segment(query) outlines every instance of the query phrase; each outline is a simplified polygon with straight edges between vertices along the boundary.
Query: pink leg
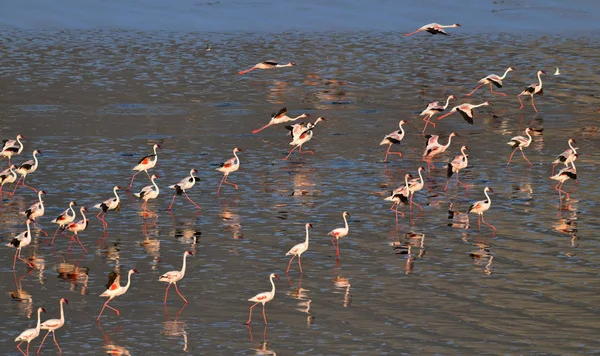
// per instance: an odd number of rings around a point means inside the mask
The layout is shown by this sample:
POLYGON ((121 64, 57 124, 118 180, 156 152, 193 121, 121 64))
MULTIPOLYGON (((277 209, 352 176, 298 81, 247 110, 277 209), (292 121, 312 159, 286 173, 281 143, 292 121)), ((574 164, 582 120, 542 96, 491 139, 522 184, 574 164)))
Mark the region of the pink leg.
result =
POLYGON ((554 175, 556 164, 553 164, 552 168, 552 172, 551 176, 555 176, 554 175))
POLYGON ((151 176, 149 174, 147 170, 145 170, 146 173, 149 179, 151 180, 151 176))
POLYGON ((38 226, 40 225, 36 225, 38 224, 34 222, 34 228, 36 228, 40 230, 40 232, 42 232, 45 236, 49 236, 48 235, 43 229, 40 229, 42 228, 38 226))
POLYGON ((44 343, 46 339, 50 332, 50 330, 47 331, 49 332, 47 332, 42 340, 42 341, 38 349, 37 354, 39 354, 44 343))
POLYGON ((21 344, 25 341, 21 341, 17 346, 17 349, 25 356, 27 356, 27 354, 20 348, 21 344))
POLYGON ((493 91, 493 86, 491 82, 490 84, 490 90, 492 94, 496 94, 504 96, 506 96, 506 94, 499 92, 497 92, 493 91))
POLYGON ((249 325, 251 323, 252 311, 255 306, 259 304, 260 303, 256 303, 250 307, 249 317, 248 321, 244 324, 249 325))
POLYGON ((167 300, 168 292, 171 285, 171 283, 169 283, 166 289, 165 294, 164 300, 164 304, 166 304, 167 300))
POLYGON ((14 194, 18 188, 19 186, 19 184, 20 180, 24 177, 20 176, 15 185, 15 187, 11 195, 11 196, 14 195, 14 194))
POLYGON ((416 205, 420 210, 424 210, 423 209, 419 204, 413 202, 413 194, 411 194, 410 203, 410 210, 412 210, 412 205, 416 205))
MULTIPOLYGON (((53 333, 52 331, 53 335, 54 342, 56 345, 59 351, 59 354, 62 354, 62 351, 60 347, 57 342, 54 330, 53 333)), ((39 354, 39 351, 38 352, 39 354)))
POLYGON ((28 266, 28 267, 32 268, 35 266, 29 262, 21 257, 21 249, 19 249, 18 252, 18 259, 27 264, 28 266))
POLYGON ((300 146, 296 146, 294 147, 289 151, 287 156, 281 160, 287 160, 291 154, 295 149, 299 147, 300 146))
POLYGON ((468 191, 469 189, 467 185, 461 182, 458 178, 458 171, 456 174, 456 180, 459 184, 463 185, 466 190, 468 191))
POLYGON ((448 177, 444 190, 445 193, 447 190, 447 189, 450 179, 448 177))
POLYGON ((121 316, 120 315, 119 309, 118 311, 117 309, 110 306, 111 305, 105 305, 110 309, 111 309, 116 312, 117 316, 121 316))
POLYGON ((81 247, 86 254, 87 252, 87 251, 80 241, 80 240, 77 233, 74 234, 74 235, 78 243, 81 247))
POLYGON ((435 129, 436 125, 435 123, 430 121, 430 120, 432 116, 430 115, 429 115, 424 119, 425 121, 425 123, 424 128, 422 132, 423 135, 425 131, 426 131, 428 124, 432 124, 432 125, 435 129))
POLYGON ((102 308, 100 313, 97 318, 96 321, 99 321, 102 314, 105 308, 110 301, 112 299, 108 299, 104 304, 102 308))
POLYGON ((289 272, 291 265, 292 262, 295 257, 295 255, 293 255, 289 262, 288 267, 286 271, 286 275, 289 275, 289 272))
POLYGON ((481 225, 481 221, 482 215, 478 214, 478 228, 479 232, 481 230, 481 226, 479 225, 481 225))
POLYGON ((132 185, 136 175, 141 172, 139 171, 137 172, 133 175, 132 176, 129 186, 125 189, 127 191, 131 189, 132 185))
POLYGON ((511 154, 507 163, 507 166, 509 166, 512 158, 518 147, 515 147, 511 154))
POLYGON ((256 134, 261 131, 265 129, 270 126, 271 126, 271 123, 269 123, 264 126, 258 129, 252 130, 252 133, 255 134, 256 134))
POLYGON ((73 234, 74 235, 70 237, 70 241, 67 251, 70 251, 72 244, 75 235, 73 234))
POLYGON ((14 258, 13 265, 12 269, 15 270, 16 265, 16 261, 18 253, 19 253, 19 249, 18 248, 15 252, 14 258))
POLYGON ((303 273, 302 267, 301 264, 301 257, 302 256, 298 255, 298 263, 300 271, 301 276, 303 273))
POLYGON ((184 300, 185 304, 188 304, 188 302, 184 296, 182 295, 178 289, 178 287, 175 281, 174 285, 176 290, 180 297, 184 300))
POLYGON ((517 95, 517 97, 519 101, 520 105, 520 109, 523 109, 523 104, 520 98, 520 95, 517 95))
POLYGON ((302 145, 300 145, 298 153, 299 152, 301 154, 314 154, 314 152, 312 151, 302 151, 302 145))
POLYGON ((22 186, 30 189, 34 192, 37 193, 37 189, 36 189, 33 187, 29 186, 25 184, 25 180, 26 176, 23 176, 22 181, 21 179, 21 184, 22 186))
POLYGON ((522 149, 521 148, 521 152, 523 156, 523 157, 530 165, 531 167, 532 165, 532 164, 527 158, 524 153, 522 149))
POLYGON ((51 245, 53 245, 57 234, 58 232, 61 228, 61 226, 59 226, 56 230, 52 240, 50 244, 51 245))
POLYGON ((483 217, 483 213, 481 216, 481 218, 482 222, 487 225, 493 228, 493 230, 497 231, 496 230, 496 228, 492 225, 486 222, 485 221, 483 217))
POLYGON ((199 209, 201 209, 201 207, 192 200, 189 197, 185 191, 184 190, 184 194, 189 201, 195 206, 199 209))
POLYGON ((217 194, 219 194, 221 187, 226 178, 227 174, 224 174, 224 175, 221 181, 217 191, 217 194))
POLYGON ((559 193, 559 197, 562 201, 561 192, 565 194, 566 197, 564 198, 568 199, 570 198, 569 194, 565 191, 561 189, 562 187, 563 182, 559 182, 555 188, 559 193))
POLYGON ((234 186, 235 189, 238 189, 238 185, 233 183, 228 182, 226 178, 228 177, 226 175, 225 178, 223 182, 223 183, 228 184, 234 186))
POLYGON ((537 113, 538 112, 536 107, 535 106, 534 101, 534 97, 532 94, 531 99, 532 107, 533 107, 535 112, 537 113))
POLYGON ((484 83, 485 84, 481 84, 476 87, 473 91, 465 95, 468 97, 469 97, 477 90, 484 85, 486 84, 484 83))
POLYGON ((338 246, 336 244, 335 237, 333 237, 331 241, 336 250, 336 257, 339 257, 339 253, 338 246))
POLYGON ((268 324, 265 312, 265 303, 263 303, 262 308, 263 316, 265 325, 268 324))
POLYGON ((170 205, 167 210, 169 211, 171 210, 174 203, 175 199, 177 195, 176 193, 175 193, 172 199, 172 201, 170 205))
POLYGON ((387 162, 387 158, 389 154, 389 152, 391 148, 392 144, 390 144, 387 149, 386 152, 385 157, 383 162, 387 162))

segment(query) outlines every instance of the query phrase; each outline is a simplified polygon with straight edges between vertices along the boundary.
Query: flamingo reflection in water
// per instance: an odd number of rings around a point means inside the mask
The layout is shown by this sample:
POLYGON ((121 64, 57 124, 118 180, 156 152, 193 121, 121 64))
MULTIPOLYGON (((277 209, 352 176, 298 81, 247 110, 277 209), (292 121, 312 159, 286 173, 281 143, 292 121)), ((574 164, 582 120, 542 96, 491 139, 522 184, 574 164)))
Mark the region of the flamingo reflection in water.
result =
POLYGON ((33 272, 31 269, 21 277, 17 279, 17 273, 18 272, 14 271, 14 280, 16 287, 16 291, 6 293, 9 294, 14 302, 18 302, 18 314, 27 318, 30 318, 33 312, 33 300, 32 295, 28 292, 22 289, 22 285, 21 281, 33 272))
POLYGON ((101 331, 103 335, 104 342, 103 348, 106 354, 117 356, 130 356, 131 354, 128 349, 122 346, 117 345, 112 342, 108 334, 104 329, 101 323, 97 323, 97 324, 101 331))
POLYGON ((274 355, 276 356, 276 353, 272 350, 268 349, 268 345, 266 336, 267 330, 267 326, 265 323, 263 331, 263 340, 262 342, 258 342, 253 339, 252 329, 250 325, 247 325, 251 343, 252 342, 255 343, 256 348, 249 349, 252 351, 255 351, 255 355, 274 355))
POLYGON ((165 306, 165 315, 168 320, 163 322, 162 327, 161 334, 170 337, 176 338, 183 337, 183 342, 184 344, 183 351, 186 352, 188 351, 188 340, 187 333, 185 329, 188 325, 184 322, 178 321, 178 317, 187 305, 186 303, 180 308, 176 315, 174 320, 170 320, 169 318, 166 303, 165 306))
POLYGON ((69 282, 70 286, 69 290, 73 292, 77 291, 80 283, 81 283, 80 295, 87 295, 87 291, 88 279, 89 268, 85 267, 79 267, 78 265, 80 261, 85 255, 85 253, 82 253, 81 257, 76 263, 72 263, 65 261, 61 262, 56 268, 58 274, 58 278, 69 282))
POLYGON ((302 287, 302 281, 303 275, 300 275, 297 286, 295 287, 291 280, 291 277, 288 276, 288 281, 290 285, 293 289, 285 293, 289 296, 294 299, 299 300, 296 310, 310 315, 310 305, 312 301, 309 297, 307 293, 309 290, 302 287))
POLYGON ((490 246, 482 243, 474 245, 479 246, 479 249, 470 253, 470 257, 474 260, 475 265, 484 267, 484 273, 491 276, 492 272, 491 267, 494 257, 490 250, 490 246))
POLYGON ((344 292, 343 305, 345 308, 349 307, 352 301, 350 291, 351 285, 349 279, 341 276, 341 270, 332 280, 333 284, 337 291, 336 293, 344 292))

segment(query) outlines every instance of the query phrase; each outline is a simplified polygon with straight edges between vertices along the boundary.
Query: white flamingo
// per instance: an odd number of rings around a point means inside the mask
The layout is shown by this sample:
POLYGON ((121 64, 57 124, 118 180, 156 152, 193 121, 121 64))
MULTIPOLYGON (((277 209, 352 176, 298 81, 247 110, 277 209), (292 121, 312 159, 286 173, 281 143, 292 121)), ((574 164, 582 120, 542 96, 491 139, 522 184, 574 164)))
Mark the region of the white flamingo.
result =
POLYGON ((39 336, 40 332, 41 324, 41 312, 46 312, 45 308, 40 307, 38 310, 38 317, 37 324, 35 328, 31 328, 24 331, 16 338, 15 337, 15 342, 19 342, 17 349, 25 356, 29 355, 29 350, 30 342, 39 336), (23 342, 27 342, 27 348, 25 353, 20 347, 23 342))
POLYGON ((183 263, 181 271, 171 271, 166 273, 159 277, 159 282, 165 282, 169 283, 166 289, 165 294, 164 303, 165 305, 167 301, 168 291, 172 284, 174 285, 176 290, 180 297, 184 300, 185 304, 188 304, 188 302, 184 296, 180 292, 177 285, 177 282, 184 278, 186 270, 186 260, 188 256, 193 256, 193 252, 185 251, 183 258, 183 263))
POLYGON ((64 298, 60 298, 60 319, 51 319, 47 320, 40 325, 41 330, 48 330, 41 343, 38 349, 37 354, 39 354, 42 347, 48 335, 52 332, 54 341, 60 353, 62 354, 62 351, 56 339, 55 331, 63 326, 65 322, 64 313, 64 304, 68 304, 68 300, 64 298))
POLYGON ((272 287, 271 291, 267 292, 260 293, 247 300, 255 303, 250 307, 249 318, 245 324, 248 325, 251 323, 252 313, 253 308, 260 303, 262 303, 262 311, 265 325, 268 324, 265 312, 265 304, 273 299, 275 295, 275 285, 273 280, 275 277, 278 281, 280 276, 274 273, 271 273, 269 278, 271 283, 272 287))
POLYGON ((344 227, 342 228, 337 228, 329 232, 328 235, 333 236, 331 241, 334 246, 336 250, 336 257, 338 258, 340 257, 339 246, 339 239, 346 236, 349 232, 349 226, 347 221, 347 217, 351 216, 348 212, 344 211, 343 213, 344 227))
POLYGON ((301 264, 301 255, 308 249, 309 245, 309 228, 313 227, 311 223, 306 223, 305 226, 306 234, 305 241, 294 246, 286 253, 286 256, 292 255, 292 256, 289 262, 288 267, 286 271, 286 275, 289 275, 289 271, 291 264, 293 260, 297 255, 298 259, 298 263, 300 270, 301 275, 303 272, 301 264))

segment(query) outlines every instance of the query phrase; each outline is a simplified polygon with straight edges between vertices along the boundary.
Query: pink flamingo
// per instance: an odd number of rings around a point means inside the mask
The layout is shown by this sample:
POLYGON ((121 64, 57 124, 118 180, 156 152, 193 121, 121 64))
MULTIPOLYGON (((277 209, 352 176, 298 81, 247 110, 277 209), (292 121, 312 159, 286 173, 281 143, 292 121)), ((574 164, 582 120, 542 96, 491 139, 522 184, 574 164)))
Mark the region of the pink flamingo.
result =
POLYGON ((21 252, 22 248, 28 246, 31 242, 32 238, 31 234, 30 223, 34 221, 31 219, 27 219, 26 223, 27 227, 27 230, 21 233, 11 240, 6 246, 13 247, 17 249, 15 253, 12 270, 15 270, 16 264, 16 260, 17 258, 27 264, 32 269, 34 265, 29 262, 21 257, 21 252))
POLYGON ((155 181, 155 179, 161 178, 158 174, 153 174, 150 179, 151 179, 152 185, 145 186, 139 193, 133 194, 144 201, 142 205, 142 210, 146 211, 146 206, 147 208, 148 201, 154 199, 158 197, 160 191, 155 181))
POLYGON ((502 81, 510 71, 517 70, 513 67, 509 67, 501 77, 495 74, 491 74, 479 80, 479 85, 472 91, 468 94, 466 94, 467 97, 471 96, 474 92, 484 85, 489 84, 491 93, 494 94, 498 94, 506 97, 506 94, 499 92, 493 92, 493 84, 500 89, 503 85, 502 81))
MULTIPOLYGON (((9 184, 15 182, 17 179, 17 175, 15 171, 18 168, 14 165, 10 165, 9 168, 5 169, 4 171, 0 172, 0 183, 1 181, 0 190, 0 200, 2 197, 3 191, 3 187, 5 184, 9 184)), ((9 192, 7 192, 11 197, 13 193, 9 192)))
POLYGON ((89 219, 86 219, 84 212, 86 212, 89 210, 84 206, 80 208, 80 212, 82 219, 76 222, 71 222, 66 226, 66 230, 70 231, 74 234, 70 238, 69 246, 67 251, 70 251, 71 245, 74 240, 76 240, 83 250, 83 251, 87 253, 87 251, 80 241, 78 234, 79 232, 84 231, 87 227, 89 223, 89 219))
POLYGON ((447 177, 447 181, 444 190, 446 192, 451 176, 456 172, 456 182, 464 186, 467 191, 469 187, 458 179, 458 172, 468 166, 468 156, 465 151, 469 151, 469 148, 466 146, 461 146, 461 155, 457 155, 452 162, 448 163, 447 177))
POLYGON ((267 292, 260 293, 247 300, 255 303, 250 307, 249 318, 245 324, 248 325, 251 323, 252 313, 253 308, 260 303, 262 303, 262 311, 265 325, 268 324, 265 312, 265 304, 273 299, 275 295, 275 285, 273 280, 275 277, 278 281, 280 279, 279 275, 275 274, 276 273, 271 273, 269 278, 271 283, 272 287, 271 291, 267 292))
POLYGON ((233 150, 234 157, 230 158, 219 166, 216 170, 221 172, 225 174, 224 175, 217 190, 217 194, 219 194, 221 187, 223 183, 231 185, 236 189, 238 189, 237 184, 227 182, 227 178, 229 174, 238 170, 239 169, 240 161, 236 153, 239 152, 244 152, 240 149, 236 147, 233 150))
POLYGON ((461 27, 461 25, 457 23, 450 25, 441 25, 437 23, 431 23, 421 27, 415 31, 410 33, 405 34, 405 36, 409 36, 416 33, 423 31, 425 31, 433 35, 439 34, 446 35, 448 36, 449 34, 445 32, 444 28, 452 28, 461 27))
POLYGON ((256 134, 261 131, 272 125, 284 123, 294 121, 305 118, 310 117, 310 114, 304 113, 294 118, 287 116, 287 108, 283 107, 278 113, 273 113, 270 120, 268 124, 258 129, 253 130, 251 133, 256 134))
POLYGON ((467 103, 462 104, 454 107, 446 114, 441 116, 436 120, 440 120, 458 111, 469 124, 473 125, 474 121, 473 120, 473 109, 479 107, 492 105, 488 101, 480 104, 475 105, 467 103))
POLYGON ((529 95, 531 96, 531 100, 532 106, 537 114, 538 110, 535 106, 534 101, 534 95, 538 94, 538 95, 542 96, 543 94, 543 89, 542 84, 541 75, 547 73, 544 71, 540 70, 537 72, 538 82, 539 83, 534 83, 530 85, 524 90, 519 94, 518 93, 517 97, 520 103, 520 109, 523 109, 523 104, 520 98, 520 96, 525 95, 529 95))
POLYGON ((259 69, 264 70, 278 68, 289 67, 296 66, 295 62, 290 62, 286 64, 278 64, 277 62, 273 61, 263 61, 265 62, 261 62, 246 70, 242 70, 237 74, 242 75, 254 70, 259 69))
POLYGON ((492 189, 485 186, 484 193, 487 199, 486 200, 478 201, 472 204, 469 208, 467 214, 472 212, 478 214, 478 221, 479 231, 481 226, 481 222, 493 228, 493 230, 497 230, 494 226, 486 222, 483 217, 484 212, 485 212, 490 208, 491 204, 491 200, 488 194, 488 191, 493 193, 492 189))
POLYGON ((562 163, 568 168, 570 163, 574 162, 577 158, 578 157, 577 150, 580 148, 573 147, 572 144, 577 142, 573 139, 569 139, 568 144, 570 148, 561 153, 556 159, 553 163, 552 171, 552 175, 554 175, 555 166, 558 164, 562 163))
POLYGON ((452 131, 448 138, 448 143, 445 145, 441 145, 438 141, 440 136, 436 135, 428 135, 424 137, 427 139, 426 148, 423 154, 423 160, 427 162, 428 166, 428 170, 435 167, 432 162, 432 159, 436 156, 445 152, 450 145, 452 137, 458 137, 459 135, 452 131))
POLYGON ((41 343, 38 349, 37 354, 39 354, 44 343, 48 335, 52 332, 54 341, 60 353, 62 354, 62 350, 56 340, 55 331, 63 326, 65 322, 64 315, 64 309, 63 305, 68 304, 68 300, 64 298, 61 298, 59 304, 60 302, 60 319, 51 319, 47 320, 40 325, 40 328, 44 330, 48 330, 41 343))
POLYGON ((401 202, 405 204, 409 204, 409 195, 410 193, 409 188, 409 184, 408 179, 412 176, 409 174, 405 174, 405 185, 392 191, 391 195, 385 198, 386 201, 392 201, 393 203, 390 209, 396 213, 396 221, 398 224, 398 214, 401 214, 404 219, 404 213, 398 210, 398 207, 401 202))
POLYGON ((2 149, 0 153, 2 158, 7 157, 8 159, 8 166, 11 167, 11 157, 14 155, 18 155, 22 153, 24 146, 20 140, 26 137, 20 134, 16 136, 16 140, 4 140, 2 149))
POLYGON ((300 273, 303 274, 301 263, 301 255, 308 249, 309 245, 309 228, 314 227, 309 223, 305 223, 306 234, 305 241, 294 246, 286 253, 286 256, 292 255, 292 256, 289 262, 288 267, 286 271, 286 275, 290 275, 289 274, 290 267, 293 260, 297 255, 298 259, 298 264, 300 269, 300 273))
POLYGON ((409 122, 406 120, 401 120, 399 123, 399 130, 392 132, 385 136, 383 140, 380 143, 380 145, 388 145, 388 146, 384 160, 384 162, 387 162, 387 158, 389 154, 396 154, 402 157, 402 152, 390 152, 392 145, 396 144, 400 144, 405 135, 405 132, 402 126, 403 124, 407 124, 409 122))
POLYGON ((184 301, 186 305, 188 302, 184 296, 180 292, 177 285, 177 282, 184 278, 186 269, 186 258, 189 256, 193 256, 193 252, 185 251, 183 258, 183 263, 181 271, 171 271, 166 273, 159 277, 159 282, 165 282, 169 283, 166 289, 165 293, 164 304, 166 304, 169 287, 173 284, 177 292, 184 301))
MULTIPOLYGON (((38 193, 38 202, 33 204, 24 212, 21 213, 27 216, 26 217, 34 222, 34 227, 36 227, 35 219, 44 215, 45 211, 44 202, 43 204, 42 195, 46 195, 46 192, 41 189, 38 193)), ((45 235, 48 236, 46 232, 38 226, 37 228, 45 235)))
POLYGON ((17 169, 17 173, 21 175, 18 180, 12 193, 14 195, 18 187, 20 182, 22 186, 26 187, 36 192, 38 191, 34 188, 25 184, 25 179, 27 175, 33 173, 37 170, 39 163, 36 155, 42 155, 41 151, 37 150, 34 150, 33 154, 33 160, 29 160, 20 165, 17 169))
POLYGON ((410 210, 412 210, 412 205, 416 205, 420 210, 424 210, 423 209, 419 204, 413 202, 413 197, 416 192, 421 190, 424 186, 424 180, 422 174, 424 170, 424 168, 419 166, 418 170, 419 178, 415 178, 408 181, 408 189, 410 196, 410 210))
POLYGON ((511 139, 507 144, 512 146, 513 150, 511 154, 507 163, 507 166, 509 166, 512 158, 517 149, 521 149, 520 150, 524 159, 532 166, 532 163, 528 160, 523 151, 523 148, 529 147, 532 141, 532 137, 529 133, 533 131, 533 128, 526 128, 525 132, 529 138, 525 138, 524 136, 516 136, 511 139))
POLYGON ((302 151, 302 145, 311 140, 313 136, 313 131, 312 131, 317 124, 322 121, 326 121, 326 118, 320 117, 313 123, 308 123, 306 127, 303 131, 297 133, 291 132, 294 134, 293 139, 289 144, 294 146, 288 153, 288 155, 281 160, 287 160, 293 151, 298 147, 298 153, 303 154, 305 153, 310 154, 314 154, 314 151, 302 151))
POLYGON ((177 195, 185 195, 188 200, 195 206, 199 209, 201 209, 201 207, 189 198, 186 191, 190 189, 194 186, 197 181, 200 181, 200 178, 195 176, 194 174, 199 172, 195 169, 190 169, 190 176, 183 179, 178 183, 174 185, 168 187, 176 190, 171 203, 167 210, 171 210, 174 202, 177 195))
POLYGON ((108 289, 99 296, 103 297, 107 297, 109 298, 104 304, 99 315, 95 321, 99 321, 102 314, 105 308, 108 307, 116 312, 117 316, 121 315, 120 314, 119 310, 108 305, 109 302, 116 297, 125 294, 130 287, 131 277, 132 274, 138 274, 139 272, 135 269, 131 269, 128 273, 128 280, 125 286, 120 286, 120 275, 116 273, 109 274, 109 281, 107 285, 108 289))
POLYGON ((567 167, 562 169, 555 175, 548 177, 551 179, 558 181, 558 184, 553 188, 559 192, 559 198, 562 200, 561 192, 566 195, 566 199, 569 199, 569 195, 566 191, 562 190, 562 186, 564 182, 570 179, 577 180, 577 173, 576 168, 573 161, 571 163, 571 167, 567 167))
POLYGON ((19 342, 17 349, 25 356, 29 355, 29 350, 30 342, 39 336, 40 332, 41 324, 41 312, 46 312, 45 308, 40 307, 38 310, 38 319, 37 324, 35 328, 31 328, 24 331, 16 338, 15 337, 15 342, 19 342), (23 342, 27 342, 27 348, 25 353, 20 347, 23 342))
POLYGON ((119 186, 113 186, 113 193, 116 197, 108 199, 101 203, 94 205, 93 208, 102 210, 95 216, 102 221, 103 225, 105 231, 109 224, 106 222, 104 217, 108 211, 114 210, 119 213, 120 209, 120 198, 117 193, 117 189, 118 190, 122 188, 119 186))
POLYGON ((331 241, 334 246, 336 250, 336 256, 339 260, 340 255, 339 248, 339 239, 346 236, 349 232, 349 226, 347 221, 347 217, 351 216, 348 212, 344 211, 342 215, 343 215, 344 225, 346 225, 342 228, 337 228, 329 232, 328 235, 333 236, 331 241))
POLYGON ((50 245, 53 245, 57 234, 59 230, 64 231, 65 227, 75 220, 76 214, 72 207, 77 205, 75 201, 71 201, 68 208, 61 213, 57 218, 50 222, 57 224, 58 226, 57 230, 56 230, 50 245))
POLYGON ((426 116, 422 119, 426 122, 422 133, 424 133, 429 123, 431 123, 435 129, 436 124, 429 121, 433 116, 442 112, 446 110, 449 105, 449 100, 457 98, 453 95, 449 95, 447 99, 445 105, 441 105, 439 101, 430 102, 426 108, 426 109, 421 112, 419 116, 426 116))
POLYGON ((151 178, 147 170, 154 168, 156 166, 158 157, 157 154, 157 149, 161 149, 161 145, 155 144, 153 146, 153 154, 146 156, 139 160, 138 164, 131 170, 137 171, 132 177, 129 186, 124 190, 129 191, 131 188, 136 175, 142 171, 146 172, 150 180, 151 178))

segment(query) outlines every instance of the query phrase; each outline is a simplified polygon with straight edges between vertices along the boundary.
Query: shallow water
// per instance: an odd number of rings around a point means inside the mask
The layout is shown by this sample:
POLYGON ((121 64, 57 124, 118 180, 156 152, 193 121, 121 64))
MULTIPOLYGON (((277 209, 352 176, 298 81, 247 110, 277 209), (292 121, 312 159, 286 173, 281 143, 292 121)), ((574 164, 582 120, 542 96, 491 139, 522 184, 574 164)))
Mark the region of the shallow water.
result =
MULTIPOLYGON (((127 185, 136 161, 160 142, 158 172, 161 196, 149 205, 158 217, 144 222, 138 199, 124 192, 121 213, 108 213, 108 235, 92 215, 90 227, 80 236, 89 253, 83 255, 77 247, 66 253, 67 238, 61 237, 52 249, 41 235, 23 254, 36 259, 37 269, 29 272, 21 262, 15 275, 10 269, 14 250, 5 247, 0 282, 7 290, 30 294, 28 301, 0 300, 3 326, 0 342, 11 351, 18 331, 33 325, 37 306, 47 307, 47 317, 58 317, 58 299, 68 297, 67 324, 57 334, 65 354, 98 355, 109 345, 126 348, 131 354, 258 354, 266 349, 279 354, 513 354, 598 352, 598 243, 594 233, 598 226, 597 146, 598 74, 592 64, 600 53, 597 40, 589 38, 504 34, 400 37, 393 32, 315 33, 237 36, 230 34, 100 30, 48 32, 13 30, 2 35, 3 55, 0 61, 0 116, 6 138, 25 134, 25 152, 14 161, 24 162, 35 148, 43 151, 39 170, 26 179, 28 183, 46 191, 46 215, 37 221, 52 234, 51 220, 73 200, 89 207, 110 197, 113 184, 127 185), (505 79, 505 97, 493 96, 483 87, 468 102, 492 101, 493 106, 477 110, 473 127, 457 115, 449 116, 428 132, 442 134, 442 143, 453 130, 460 134, 426 179, 426 188, 414 197, 425 208, 401 220, 398 227, 384 197, 402 182, 405 172, 416 174, 423 148, 422 122, 417 116, 429 101, 469 92, 483 75, 502 72, 508 65, 519 68, 505 79), (305 148, 315 152, 281 161, 290 146, 283 127, 271 127, 256 135, 250 133, 284 105, 295 115, 305 112, 326 118, 305 148), (579 184, 564 183, 572 198, 561 205, 549 179, 552 160, 565 149, 568 137, 577 139, 579 184), (138 269, 129 292, 110 303, 122 312, 121 317, 107 309, 99 326, 95 321, 109 270, 138 269), (471 201, 482 199, 486 184, 495 190, 486 220, 498 227, 497 236, 485 226, 479 234, 473 216, 468 230, 459 219, 447 220, 449 203, 464 214, 471 201), (172 289, 166 312, 162 302, 165 285, 156 281, 163 272, 180 268, 184 250, 195 251, 180 289, 191 303, 177 314, 183 303, 172 289), (276 298, 266 306, 270 323, 266 332, 257 306, 251 331, 245 328, 250 296, 269 289, 268 276, 272 271, 281 274, 276 298), (445 165, 464 143, 470 147, 470 165, 460 176, 470 187, 468 196, 453 183, 444 195, 445 165), (191 168, 197 168, 202 181, 189 193, 203 208, 199 215, 180 196, 171 215, 166 210, 173 192, 166 187, 184 178, 191 168), (530 125, 543 130, 525 152, 534 165, 531 169, 517 154, 509 170, 505 164, 511 149, 505 143, 530 125), (310 250, 303 256, 304 275, 301 281, 295 264, 287 280, 285 252, 304 238, 304 223, 312 222, 310 250), (377 143, 403 119, 409 120, 406 137, 399 148, 405 155, 382 164, 385 148, 377 143), (234 145, 243 149, 240 170, 229 177, 240 189, 225 186, 219 195, 215 194, 221 175, 213 169, 230 156, 234 145), (535 100, 540 113, 536 116, 527 99, 521 112, 515 95, 532 82, 538 69, 545 69, 545 96, 535 100), (297 61, 297 68, 237 75, 237 71, 267 58, 297 61), (340 242, 341 258, 338 266, 327 232, 342 225, 343 210, 350 211, 350 234, 340 242), (425 234, 424 242, 412 241, 411 259, 392 247, 410 230, 425 234), (69 282, 58 269, 89 268, 88 277, 69 282), (470 258, 480 240, 490 245, 484 258, 470 258), (213 45, 211 52, 203 51, 207 41, 213 45), (551 75, 557 65, 563 75, 551 75)), ((4 241, 24 230, 22 211, 37 199, 32 192, 21 188, 16 196, 0 205, 4 241)), ((143 172, 135 179, 136 190, 149 183, 143 172)), ((46 340, 45 353, 56 353, 52 340, 46 340)))

